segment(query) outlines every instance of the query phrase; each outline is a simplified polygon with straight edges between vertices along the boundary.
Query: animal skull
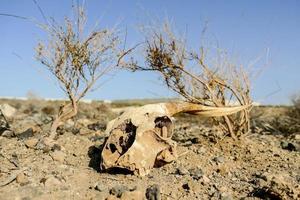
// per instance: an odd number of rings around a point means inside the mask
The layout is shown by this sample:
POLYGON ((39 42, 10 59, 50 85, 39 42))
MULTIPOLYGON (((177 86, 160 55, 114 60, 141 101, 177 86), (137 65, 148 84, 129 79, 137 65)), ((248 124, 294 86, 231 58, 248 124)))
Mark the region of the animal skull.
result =
POLYGON ((138 175, 142 176, 148 174, 153 167, 157 167, 173 161, 177 158, 176 149, 176 142, 171 139, 173 132, 173 127, 172 116, 177 113, 184 112, 205 116, 221 116, 227 114, 231 114, 243 109, 240 107, 232 107, 224 111, 219 108, 187 103, 160 103, 156 104, 151 104, 136 108, 133 108, 125 112, 117 118, 108 123, 106 132, 109 136, 104 145, 101 155, 101 169, 119 168, 123 168, 131 171, 138 175))

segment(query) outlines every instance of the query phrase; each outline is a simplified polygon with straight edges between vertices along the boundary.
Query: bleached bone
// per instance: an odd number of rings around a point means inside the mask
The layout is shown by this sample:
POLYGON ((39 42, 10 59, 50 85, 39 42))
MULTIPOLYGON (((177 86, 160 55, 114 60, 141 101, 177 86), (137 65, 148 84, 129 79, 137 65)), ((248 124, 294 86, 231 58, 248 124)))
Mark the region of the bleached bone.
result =
POLYGON ((171 139, 173 132, 173 127, 172 116, 178 113, 184 112, 199 115, 206 117, 212 117, 228 115, 235 113, 247 108, 249 106, 221 107, 213 107, 183 102, 181 103, 165 103, 151 104, 127 110, 117 118, 108 123, 106 131, 109 136, 104 145, 101 155, 101 169, 119 168, 123 168, 131 171, 135 174, 142 176, 148 174, 153 167, 159 166, 173 161, 177 158, 176 149, 176 142, 171 139))

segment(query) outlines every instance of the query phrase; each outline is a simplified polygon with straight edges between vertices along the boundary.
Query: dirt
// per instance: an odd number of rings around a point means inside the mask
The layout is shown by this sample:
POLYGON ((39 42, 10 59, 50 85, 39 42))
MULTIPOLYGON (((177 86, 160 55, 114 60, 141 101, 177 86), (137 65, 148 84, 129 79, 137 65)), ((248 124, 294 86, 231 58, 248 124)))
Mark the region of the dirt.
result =
POLYGON ((300 132, 284 134, 272 126, 272 117, 284 116, 288 108, 276 107, 266 107, 256 108, 255 114, 260 113, 255 119, 252 133, 236 141, 222 133, 207 120, 201 120, 195 116, 183 115, 175 117, 175 128, 173 139, 178 143, 177 147, 179 156, 177 160, 159 168, 155 168, 147 175, 143 177, 136 176, 126 171, 118 169, 107 172, 100 172, 100 150, 105 138, 104 132, 106 123, 118 115, 111 107, 121 113, 122 107, 117 109, 112 105, 95 102, 80 105, 80 112, 76 118, 68 121, 65 125, 59 128, 59 136, 54 146, 47 148, 47 140, 44 139, 49 131, 52 120, 60 102, 49 102, 38 100, 23 101, 13 100, 0 100, 0 104, 8 103, 18 111, 8 119, 12 133, 0 136, 0 200, 15 199, 21 200, 40 199, 225 199, 300 199, 300 132))

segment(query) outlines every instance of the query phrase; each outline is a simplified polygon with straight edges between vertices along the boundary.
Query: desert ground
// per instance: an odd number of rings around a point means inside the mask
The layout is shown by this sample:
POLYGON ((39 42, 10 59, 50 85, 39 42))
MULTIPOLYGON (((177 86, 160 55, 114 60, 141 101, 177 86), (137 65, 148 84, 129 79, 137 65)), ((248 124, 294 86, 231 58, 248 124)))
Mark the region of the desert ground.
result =
POLYGON ((209 119, 202 119, 193 115, 182 114, 174 118, 175 127, 172 139, 177 142, 178 160, 158 168, 154 168, 148 175, 141 177, 119 170, 107 173, 100 170, 100 157, 101 147, 107 135, 104 134, 107 122, 113 119, 128 107, 142 105, 151 101, 134 101, 105 103, 96 101, 89 103, 80 103, 79 112, 76 117, 68 121, 58 129, 59 136, 54 147, 49 148, 43 139, 49 132, 50 126, 61 102, 57 101, 47 101, 35 99, 27 100, 17 100, 1 99, 0 104, 5 110, 9 127, 2 119, 0 131, 0 200, 67 199, 152 199, 220 199, 224 200, 241 199, 300 199, 300 123, 293 115, 293 107, 285 106, 257 106, 252 109, 251 133, 237 140, 224 135, 209 119))

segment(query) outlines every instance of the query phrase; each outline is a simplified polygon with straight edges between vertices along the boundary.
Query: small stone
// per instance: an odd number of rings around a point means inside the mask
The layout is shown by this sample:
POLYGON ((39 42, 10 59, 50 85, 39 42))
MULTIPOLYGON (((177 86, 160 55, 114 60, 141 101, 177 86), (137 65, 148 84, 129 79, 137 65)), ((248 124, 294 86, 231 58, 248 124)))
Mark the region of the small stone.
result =
POLYGON ((59 161, 57 162, 63 163, 65 158, 65 154, 61 151, 55 151, 50 154, 52 158, 54 161, 59 161))
POLYGON ((203 173, 202 169, 198 168, 195 168, 188 170, 190 174, 190 175, 193 179, 198 180, 201 178, 202 178, 203 174, 203 173))
POLYGON ((189 174, 189 171, 184 167, 179 167, 176 169, 176 173, 180 175, 185 175, 189 174))
POLYGON ((294 137, 295 140, 299 140, 300 142, 300 134, 296 134, 294 137))
POLYGON ((94 189, 97 191, 102 192, 106 190, 106 188, 102 183, 101 185, 98 181, 94 186, 94 189))
POLYGON ((202 181, 205 185, 206 184, 210 182, 210 179, 205 175, 203 175, 202 177, 202 181))
POLYGON ((161 198, 160 189, 159 185, 155 184, 151 186, 146 189, 146 196, 147 200, 160 200, 161 198))
POLYGON ((286 141, 282 141, 280 145, 281 145, 282 149, 288 150, 291 151, 296 151, 297 148, 295 147, 297 146, 292 143, 286 141))
POLYGON ((215 161, 217 163, 224 163, 224 159, 225 160, 223 156, 219 156, 214 158, 213 157, 213 161, 215 161))
POLYGON ((197 144, 201 142, 200 138, 196 137, 194 138, 192 138, 191 141, 193 144, 197 144))
POLYGON ((182 188, 185 190, 189 191, 190 190, 190 186, 189 183, 186 183, 182 185, 182 188))
POLYGON ((34 132, 33 128, 29 128, 24 131, 18 134, 17 135, 18 138, 21 139, 27 139, 34 136, 34 132))
POLYGON ((35 147, 37 144, 39 140, 36 138, 31 138, 33 139, 29 139, 24 142, 27 148, 35 148, 35 147))
POLYGON ((106 127, 106 123, 97 122, 95 123, 90 124, 86 127, 89 129, 95 131, 105 131, 106 127))
POLYGON ((222 193, 221 196, 221 200, 233 200, 233 198, 231 194, 227 193, 222 193))
POLYGON ((21 174, 18 174, 16 178, 16 182, 20 184, 22 186, 28 183, 29 182, 27 176, 23 173, 19 173, 21 174))
POLYGON ((10 130, 5 130, 1 133, 3 134, 0 134, 2 136, 7 138, 11 138, 15 136, 15 135, 14 131, 10 130))
POLYGON ((45 185, 45 187, 49 188, 61 185, 61 181, 53 176, 52 176, 48 178, 47 178, 44 183, 45 185))
POLYGON ((114 187, 110 190, 110 194, 111 194, 118 197, 118 198, 122 196, 122 193, 128 190, 129 189, 125 186, 121 185, 118 185, 114 187))
POLYGON ((6 118, 7 116, 8 118, 13 117, 17 110, 15 110, 17 109, 13 107, 8 104, 2 104, 1 106, 0 104, 0 109, 6 118))
POLYGON ((206 151, 207 150, 203 147, 199 147, 201 148, 197 149, 197 154, 204 154, 206 151))

